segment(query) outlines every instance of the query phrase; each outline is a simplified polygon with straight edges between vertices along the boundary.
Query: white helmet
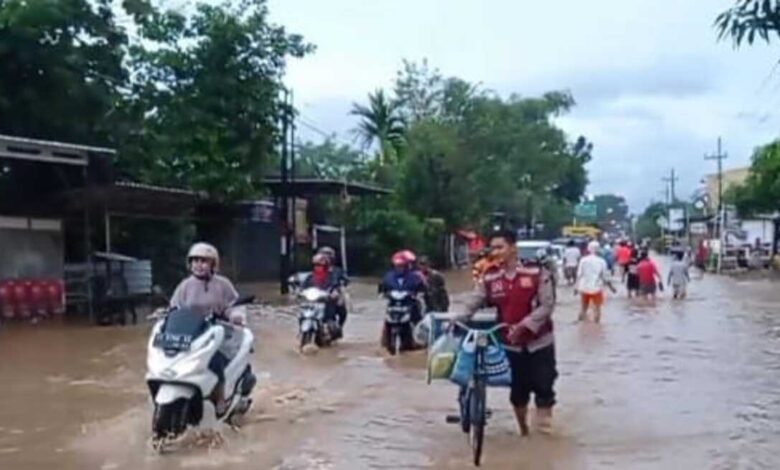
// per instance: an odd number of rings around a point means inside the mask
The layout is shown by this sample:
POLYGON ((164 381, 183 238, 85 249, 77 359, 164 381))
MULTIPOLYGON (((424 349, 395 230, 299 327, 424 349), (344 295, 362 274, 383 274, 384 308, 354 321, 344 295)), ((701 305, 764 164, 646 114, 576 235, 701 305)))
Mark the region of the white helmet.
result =
POLYGON ((588 252, 592 254, 597 254, 601 247, 598 241, 591 241, 588 245, 588 252))
POLYGON ((328 246, 323 246, 317 250, 317 254, 322 254, 326 256, 331 259, 329 260, 334 263, 336 256, 336 251, 332 248, 328 246))
POLYGON ((213 269, 215 272, 219 270, 220 259, 218 250, 211 244, 203 242, 197 242, 191 246, 187 256, 187 262, 188 268, 192 258, 196 257, 214 260, 213 261, 214 265, 213 269))

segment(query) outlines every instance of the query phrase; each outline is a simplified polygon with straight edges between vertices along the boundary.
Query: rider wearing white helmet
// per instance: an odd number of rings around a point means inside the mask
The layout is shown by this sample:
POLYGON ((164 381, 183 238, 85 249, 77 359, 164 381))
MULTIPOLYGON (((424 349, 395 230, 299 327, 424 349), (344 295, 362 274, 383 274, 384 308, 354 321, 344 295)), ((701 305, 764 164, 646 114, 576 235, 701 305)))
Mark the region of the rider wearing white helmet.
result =
POLYGON ((176 289, 171 299, 171 307, 186 307, 205 316, 213 313, 221 314, 238 299, 239 295, 230 280, 218 274, 220 260, 218 250, 212 245, 201 241, 191 246, 187 256, 187 266, 191 275, 180 283, 176 289))
MULTIPOLYGON (((187 266, 191 275, 182 281, 175 290, 170 302, 171 308, 187 308, 205 317, 211 314, 222 315, 240 297, 229 279, 218 274, 219 266, 219 251, 212 245, 201 241, 191 246, 187 256, 187 266)), ((224 390, 224 371, 230 360, 229 353, 221 349, 212 358, 209 367, 217 376, 219 381, 211 397, 214 402, 218 414, 223 413, 227 405, 224 390)), ((233 336, 231 331, 226 330, 226 346, 233 336)))

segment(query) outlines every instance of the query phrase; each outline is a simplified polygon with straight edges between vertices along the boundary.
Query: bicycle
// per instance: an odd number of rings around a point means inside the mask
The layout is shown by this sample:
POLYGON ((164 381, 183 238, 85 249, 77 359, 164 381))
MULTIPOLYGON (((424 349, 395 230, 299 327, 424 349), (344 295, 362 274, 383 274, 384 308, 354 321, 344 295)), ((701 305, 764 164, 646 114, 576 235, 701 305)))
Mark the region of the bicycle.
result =
POLYGON ((485 369, 485 352, 490 343, 491 339, 496 332, 508 326, 505 322, 486 329, 474 328, 457 321, 453 324, 466 331, 475 333, 475 360, 474 373, 467 386, 461 386, 458 398, 460 414, 456 416, 448 414, 446 421, 451 424, 460 423, 462 431, 468 435, 473 454, 473 461, 475 466, 480 466, 482 454, 484 437, 484 430, 491 413, 487 406, 487 396, 486 392, 487 380, 487 373, 485 369))

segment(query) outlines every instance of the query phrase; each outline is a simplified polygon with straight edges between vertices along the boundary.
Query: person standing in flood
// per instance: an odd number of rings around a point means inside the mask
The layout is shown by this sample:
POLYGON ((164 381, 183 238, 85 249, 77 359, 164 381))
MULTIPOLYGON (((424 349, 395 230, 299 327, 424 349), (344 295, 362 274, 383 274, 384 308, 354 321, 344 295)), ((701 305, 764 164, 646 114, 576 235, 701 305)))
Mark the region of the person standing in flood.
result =
POLYGON ((687 286, 690 281, 689 270, 689 264, 685 257, 683 252, 679 252, 675 254, 675 259, 671 266, 668 277, 668 283, 672 288, 673 294, 673 298, 681 300, 687 298, 687 286))
POLYGON ((618 246, 615 251, 615 257, 618 265, 620 269, 620 273, 621 279, 625 279, 626 274, 627 276, 628 266, 632 257, 632 249, 628 245, 628 244, 625 240, 621 240, 618 246))
POLYGON ((639 262, 639 256, 637 250, 634 248, 630 250, 630 257, 625 267, 624 276, 626 280, 626 285, 628 297, 630 299, 638 296, 640 288, 639 279, 637 270, 639 262))
POLYGON ((512 373, 510 399, 521 434, 528 435, 527 413, 531 395, 534 395, 536 409, 535 424, 538 431, 544 434, 552 433, 553 406, 557 403, 554 386, 557 376, 555 346, 552 315, 555 307, 555 301, 552 275, 545 266, 533 267, 523 266, 518 259, 515 233, 511 231, 500 231, 493 234, 490 239, 491 254, 500 264, 490 270, 481 278, 466 305, 464 320, 474 315, 478 309, 487 306, 496 308, 499 322, 510 325, 499 334, 506 349, 512 373))
POLYGON ((637 266, 637 275, 639 283, 639 292, 643 299, 651 305, 655 305, 657 293, 658 290, 663 290, 663 285, 661 276, 656 265, 651 259, 645 250, 640 254, 639 263, 637 266))
POLYGON ((438 271, 432 268, 429 257, 425 256, 421 256, 418 265, 421 273, 424 277, 426 288, 424 297, 426 313, 435 312, 448 312, 450 303, 449 296, 446 286, 446 281, 443 275, 438 271))
POLYGON ((592 303, 594 311, 594 322, 598 323, 600 322, 602 306, 604 302, 604 287, 606 286, 614 291, 609 278, 609 271, 607 263, 599 254, 600 250, 599 242, 593 241, 588 244, 589 254, 580 261, 576 277, 577 283, 575 292, 579 293, 581 297, 581 310, 577 320, 578 322, 582 322, 586 320, 589 307, 592 303))

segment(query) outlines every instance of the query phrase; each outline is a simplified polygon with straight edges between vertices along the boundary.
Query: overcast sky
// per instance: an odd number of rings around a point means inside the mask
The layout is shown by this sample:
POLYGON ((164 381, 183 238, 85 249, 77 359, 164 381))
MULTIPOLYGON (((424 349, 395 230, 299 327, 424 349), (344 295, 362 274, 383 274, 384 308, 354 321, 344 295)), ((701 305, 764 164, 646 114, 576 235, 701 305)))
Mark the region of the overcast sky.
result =
MULTIPOLYGON (((290 64, 287 81, 294 90, 296 102, 307 122, 348 142, 356 120, 347 114, 353 101, 364 101, 368 92, 380 87, 390 87, 403 58, 415 60, 425 58, 443 73, 473 81, 507 96, 512 92, 531 97, 552 89, 569 89, 579 105, 559 123, 573 138, 581 134, 595 143, 594 160, 589 164, 590 194, 612 192, 625 195, 633 211, 640 211, 650 200, 663 198, 663 178, 673 166, 680 176, 678 195, 688 196, 706 173, 713 172, 716 164, 702 160, 705 153, 714 151, 718 135, 722 135, 728 156, 725 167, 747 166, 753 148, 777 136, 780 122, 780 67, 774 68, 780 50, 764 45, 734 50, 729 42, 717 42, 712 20, 733 0, 571 0, 546 2, 523 0, 269 0, 272 19, 317 45, 315 54, 290 64)), ((321 140, 317 133, 302 128, 304 139, 321 140)))

